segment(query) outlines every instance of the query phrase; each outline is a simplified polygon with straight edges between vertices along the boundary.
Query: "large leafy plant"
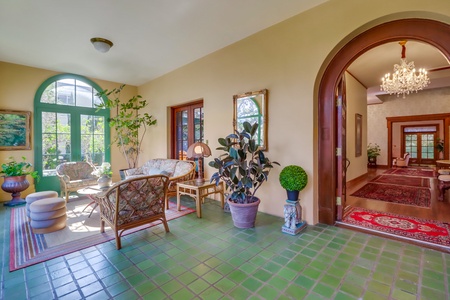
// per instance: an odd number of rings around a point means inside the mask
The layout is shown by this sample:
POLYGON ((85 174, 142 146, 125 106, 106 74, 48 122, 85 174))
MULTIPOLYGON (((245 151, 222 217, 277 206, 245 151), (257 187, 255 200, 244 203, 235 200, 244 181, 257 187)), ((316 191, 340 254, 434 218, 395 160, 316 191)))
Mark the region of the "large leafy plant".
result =
POLYGON ((225 184, 230 192, 229 199, 236 203, 250 203, 256 201, 255 194, 262 184, 267 181, 270 170, 273 168, 273 164, 280 165, 276 162, 271 162, 264 154, 257 143, 255 137, 258 127, 258 122, 252 125, 248 122, 244 122, 242 131, 236 131, 224 138, 219 138, 218 141, 221 146, 215 149, 225 151, 220 157, 210 161, 208 165, 218 170, 211 177, 211 182, 215 181, 217 185, 221 179, 225 184))
POLYGON ((26 157, 22 156, 22 161, 18 162, 16 160, 14 157, 9 157, 9 162, 5 163, 2 164, 0 174, 5 177, 21 176, 25 175, 29 175, 35 179, 39 179, 39 176, 37 171, 33 171, 32 168, 32 164, 28 162, 26 162, 26 157))
POLYGON ((139 155, 141 151, 142 142, 148 127, 156 124, 156 119, 147 113, 140 113, 140 110, 148 105, 147 100, 143 100, 141 95, 134 96, 127 101, 122 102, 120 99, 120 95, 125 85, 121 85, 121 86, 110 91, 106 90, 102 91, 96 94, 102 101, 100 104, 96 105, 98 109, 106 108, 115 109, 116 116, 108 119, 110 127, 114 128, 115 132, 115 138, 114 136, 110 144, 116 144, 119 148, 126 160, 129 168, 135 168, 139 160, 139 155), (139 130, 141 130, 141 134, 139 134, 139 130))

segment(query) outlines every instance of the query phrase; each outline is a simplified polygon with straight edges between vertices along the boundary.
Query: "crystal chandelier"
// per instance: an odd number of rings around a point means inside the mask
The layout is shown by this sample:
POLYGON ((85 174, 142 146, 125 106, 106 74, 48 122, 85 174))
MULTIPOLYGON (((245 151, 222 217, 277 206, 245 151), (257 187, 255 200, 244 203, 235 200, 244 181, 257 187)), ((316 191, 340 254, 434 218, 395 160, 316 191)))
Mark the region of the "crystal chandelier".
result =
POLYGON ((404 99, 406 95, 407 95, 413 92, 417 92, 427 86, 430 82, 425 69, 421 68, 416 73, 414 62, 407 62, 405 54, 406 54, 406 41, 402 41, 398 43, 402 46, 402 52, 401 63, 400 65, 396 64, 394 66, 394 72, 391 77, 391 73, 387 73, 382 79, 381 90, 386 92, 390 94, 397 94, 397 98, 401 93, 404 99))

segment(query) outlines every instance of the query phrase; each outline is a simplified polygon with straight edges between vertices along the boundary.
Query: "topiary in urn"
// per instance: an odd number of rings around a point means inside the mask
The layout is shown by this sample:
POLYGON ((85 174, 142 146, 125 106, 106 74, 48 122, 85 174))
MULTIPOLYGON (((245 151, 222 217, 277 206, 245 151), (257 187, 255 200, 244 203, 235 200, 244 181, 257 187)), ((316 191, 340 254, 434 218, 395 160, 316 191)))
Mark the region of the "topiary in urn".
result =
POLYGON ((281 185, 287 192, 288 200, 297 201, 298 199, 299 192, 304 189, 308 182, 308 178, 307 174, 303 168, 299 166, 295 165, 290 165, 283 168, 279 176, 279 180, 281 185))

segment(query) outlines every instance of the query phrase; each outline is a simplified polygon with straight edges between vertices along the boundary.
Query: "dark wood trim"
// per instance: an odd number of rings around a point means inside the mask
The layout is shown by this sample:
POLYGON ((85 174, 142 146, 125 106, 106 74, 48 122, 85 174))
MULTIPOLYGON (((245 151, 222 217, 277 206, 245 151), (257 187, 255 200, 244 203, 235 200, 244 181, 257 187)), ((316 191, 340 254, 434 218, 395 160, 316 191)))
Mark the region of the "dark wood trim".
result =
POLYGON ((413 18, 397 20, 378 25, 358 35, 340 49, 328 64, 320 82, 318 92, 318 119, 319 123, 318 138, 318 200, 319 222, 333 225, 336 219, 335 202, 336 184, 343 174, 337 174, 336 169, 335 149, 338 137, 336 133, 336 108, 334 104, 334 93, 339 79, 351 63, 359 56, 365 52, 379 45, 404 39, 412 39, 430 44, 438 49, 446 58, 450 60, 450 25, 434 20, 413 18))
MULTIPOLYGON (((188 110, 188 120, 193 120, 193 110, 196 108, 203 108, 203 99, 198 99, 191 102, 175 106, 170 107, 170 113, 171 117, 170 124, 171 128, 170 131, 171 132, 170 139, 170 158, 178 158, 176 151, 176 123, 175 125, 176 118, 175 114, 179 111, 188 110)), ((189 145, 194 142, 194 124, 188 123, 188 133, 189 145)))
MULTIPOLYGON (((450 113, 444 113, 442 114, 435 114, 421 115, 405 116, 391 117, 387 117, 388 139, 388 166, 392 168, 392 159, 393 161, 392 152, 392 137, 393 123, 402 122, 432 121, 430 120, 439 121, 443 121, 444 125, 443 132, 443 136, 447 137, 449 132, 448 130, 450 122, 450 113)), ((444 139, 444 155, 444 159, 448 159, 449 155, 448 151, 445 151, 448 149, 449 143, 448 139, 444 139)), ((402 138, 401 145, 401 149, 404 149, 403 140, 402 138)))

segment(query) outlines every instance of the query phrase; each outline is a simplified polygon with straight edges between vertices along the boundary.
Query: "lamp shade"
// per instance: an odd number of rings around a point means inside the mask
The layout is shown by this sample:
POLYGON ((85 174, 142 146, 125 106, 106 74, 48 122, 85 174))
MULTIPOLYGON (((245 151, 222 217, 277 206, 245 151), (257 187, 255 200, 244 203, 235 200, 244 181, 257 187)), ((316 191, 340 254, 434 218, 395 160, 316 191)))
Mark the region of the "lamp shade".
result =
POLYGON ((109 50, 113 45, 114 44, 110 41, 109 40, 97 37, 93 38, 90 39, 92 40, 90 40, 96 50, 102 53, 105 53, 109 51, 109 50))
POLYGON ((202 142, 197 142, 195 143, 190 145, 187 151, 187 157, 190 158, 196 158, 207 157, 211 155, 211 150, 208 145, 202 142))

